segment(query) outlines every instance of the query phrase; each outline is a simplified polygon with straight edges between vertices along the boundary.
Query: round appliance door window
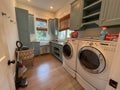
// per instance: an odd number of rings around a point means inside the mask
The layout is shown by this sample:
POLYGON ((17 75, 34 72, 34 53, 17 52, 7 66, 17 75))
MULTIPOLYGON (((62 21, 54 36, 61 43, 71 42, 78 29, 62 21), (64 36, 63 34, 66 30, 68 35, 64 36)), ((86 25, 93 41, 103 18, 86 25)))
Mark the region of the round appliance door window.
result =
POLYGON ((93 47, 85 47, 81 48, 81 50, 79 52, 79 58, 78 56, 80 63, 85 70, 87 71, 95 74, 100 73, 105 69, 106 64, 105 59, 102 53, 97 49, 93 47))
POLYGON ((66 57, 68 59, 72 57, 72 48, 70 44, 68 43, 66 43, 63 47, 63 53, 64 57, 66 57))

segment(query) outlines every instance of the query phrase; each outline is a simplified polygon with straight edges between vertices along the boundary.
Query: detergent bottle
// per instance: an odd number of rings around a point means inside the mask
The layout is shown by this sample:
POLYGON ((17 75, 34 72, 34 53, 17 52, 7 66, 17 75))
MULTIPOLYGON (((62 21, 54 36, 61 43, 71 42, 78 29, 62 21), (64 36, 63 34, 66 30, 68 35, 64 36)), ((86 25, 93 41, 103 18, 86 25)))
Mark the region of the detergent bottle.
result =
POLYGON ((106 31, 107 27, 106 26, 102 26, 101 29, 102 29, 100 33, 100 40, 104 40, 106 35, 108 34, 107 29, 106 31))

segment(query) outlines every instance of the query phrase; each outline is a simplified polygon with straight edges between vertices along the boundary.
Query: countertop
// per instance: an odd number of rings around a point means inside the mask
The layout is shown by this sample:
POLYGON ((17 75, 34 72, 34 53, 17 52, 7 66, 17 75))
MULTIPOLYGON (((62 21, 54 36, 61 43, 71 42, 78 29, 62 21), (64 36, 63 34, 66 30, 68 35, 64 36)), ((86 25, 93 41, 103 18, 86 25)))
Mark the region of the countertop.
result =
POLYGON ((65 42, 57 41, 50 41, 50 42, 58 44, 62 46, 66 43, 65 42))

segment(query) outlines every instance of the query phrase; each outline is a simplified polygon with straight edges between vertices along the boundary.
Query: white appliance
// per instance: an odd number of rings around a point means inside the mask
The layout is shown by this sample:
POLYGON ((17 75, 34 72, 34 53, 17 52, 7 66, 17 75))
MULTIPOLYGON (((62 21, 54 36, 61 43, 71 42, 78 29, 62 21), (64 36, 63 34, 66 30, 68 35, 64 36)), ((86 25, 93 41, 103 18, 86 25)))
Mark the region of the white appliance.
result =
POLYGON ((108 77, 110 69, 110 68, 112 61, 116 46, 116 42, 106 41, 90 40, 86 40, 82 41, 82 43, 78 43, 81 45, 78 45, 78 49, 77 66, 77 71, 76 78, 79 83, 86 89, 84 90, 105 90, 106 85, 108 81, 108 77))
MULTIPOLYGON (((106 90, 120 90, 120 70, 119 70, 120 69, 120 37, 118 38, 118 41, 117 41, 117 47, 116 47, 116 51, 115 51, 114 58, 113 58, 113 61, 111 66, 110 74, 109 74, 109 80, 108 80, 107 86, 106 86, 106 90), (115 81, 115 82, 112 81, 115 81), (116 82, 116 83, 115 82, 116 82)), ((119 35, 120 36, 120 34, 119 35)))
POLYGON ((73 78, 75 78, 76 74, 75 76, 76 72, 76 66, 77 54, 78 40, 74 39, 68 39, 64 42, 66 42, 64 46, 63 47, 63 67, 66 68, 64 69, 68 71, 73 78))

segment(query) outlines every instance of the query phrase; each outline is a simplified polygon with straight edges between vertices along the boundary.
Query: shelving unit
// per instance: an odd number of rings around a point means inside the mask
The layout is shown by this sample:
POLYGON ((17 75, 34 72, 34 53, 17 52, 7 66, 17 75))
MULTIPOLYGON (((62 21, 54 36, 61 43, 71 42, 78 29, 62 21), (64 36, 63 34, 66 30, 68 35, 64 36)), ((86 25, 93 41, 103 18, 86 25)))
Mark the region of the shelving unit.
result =
POLYGON ((63 48, 62 44, 59 44, 58 42, 50 42, 50 53, 61 61, 62 61, 62 46, 63 48))
POLYGON ((83 14, 82 21, 82 26, 87 25, 94 24, 98 24, 99 18, 100 16, 101 4, 102 1, 100 0, 84 0, 83 14))

